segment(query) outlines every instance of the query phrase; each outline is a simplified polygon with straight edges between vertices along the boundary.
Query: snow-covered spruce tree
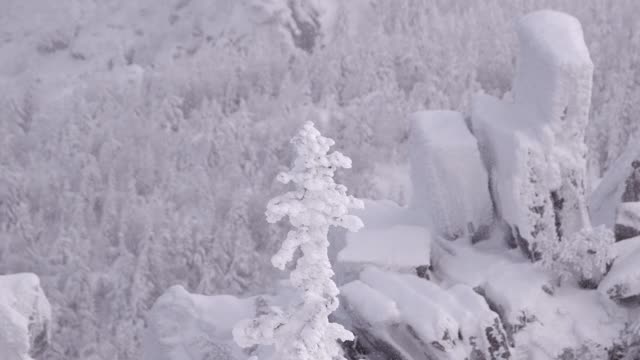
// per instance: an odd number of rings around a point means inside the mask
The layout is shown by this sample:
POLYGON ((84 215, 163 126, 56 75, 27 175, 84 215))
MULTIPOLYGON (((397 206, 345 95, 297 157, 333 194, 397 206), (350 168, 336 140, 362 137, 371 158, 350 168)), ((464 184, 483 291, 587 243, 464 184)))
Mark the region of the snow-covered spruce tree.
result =
POLYGON ((294 229, 289 232, 280 249, 272 259, 272 264, 283 271, 287 263, 293 260, 295 252, 300 248, 300 256, 290 274, 289 281, 300 297, 292 300, 287 308, 272 307, 270 312, 251 320, 245 320, 236 325, 233 332, 235 340, 240 346, 247 347, 260 344, 274 346, 273 360, 323 360, 344 359, 338 340, 352 340, 354 335, 339 324, 329 322, 328 316, 338 307, 338 288, 332 279, 333 273, 328 256, 328 233, 330 226, 339 226, 355 232, 364 225, 357 216, 347 214, 350 208, 363 208, 363 202, 349 195, 345 186, 334 182, 334 172, 339 168, 351 168, 351 160, 340 152, 328 152, 334 141, 321 135, 312 122, 307 122, 302 129, 291 141, 298 155, 293 168, 278 175, 277 179, 284 184, 292 182, 296 189, 269 200, 266 213, 267 222, 274 223, 287 216, 294 229))

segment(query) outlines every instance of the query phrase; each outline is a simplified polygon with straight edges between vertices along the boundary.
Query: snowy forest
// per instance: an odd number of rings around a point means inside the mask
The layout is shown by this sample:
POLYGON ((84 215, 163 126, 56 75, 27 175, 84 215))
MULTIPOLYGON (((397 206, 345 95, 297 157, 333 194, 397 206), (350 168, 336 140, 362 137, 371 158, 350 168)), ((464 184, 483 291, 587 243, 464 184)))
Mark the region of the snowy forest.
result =
POLYGON ((640 360, 640 20, 639 0, 0 0, 0 360, 640 360))

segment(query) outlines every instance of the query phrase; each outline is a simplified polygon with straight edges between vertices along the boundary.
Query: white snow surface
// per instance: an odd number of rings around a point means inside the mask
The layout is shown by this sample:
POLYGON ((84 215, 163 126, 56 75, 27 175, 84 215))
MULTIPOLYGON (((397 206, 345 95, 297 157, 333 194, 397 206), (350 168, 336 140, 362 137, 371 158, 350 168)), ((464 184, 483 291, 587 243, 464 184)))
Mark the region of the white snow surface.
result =
POLYGON ((404 225, 397 225, 386 228, 373 230, 365 229, 355 233, 347 233, 346 238, 346 247, 338 253, 338 261, 348 263, 372 264, 384 268, 399 270, 413 269, 418 266, 431 264, 431 243, 432 239, 429 230, 423 227, 404 225))
POLYGON ((526 15, 520 19, 517 29, 520 43, 525 46, 534 48, 536 53, 541 55, 544 60, 551 62, 554 66, 573 65, 592 65, 588 49, 583 39, 583 32, 580 22, 574 17, 565 13, 551 10, 541 10, 526 15))
POLYGON ((492 220, 492 207, 488 187, 488 176, 482 161, 476 140, 467 127, 463 115, 453 111, 421 111, 410 115, 411 128, 410 139, 410 157, 412 186, 413 190, 411 206, 417 213, 421 213, 425 224, 437 232, 451 238, 456 238, 469 233, 469 226, 471 226, 471 233, 483 225, 489 224, 492 220))
POLYGON ((519 49, 517 70, 513 88, 515 104, 523 110, 519 114, 531 121, 547 123, 559 123, 566 118, 568 124, 561 125, 570 127, 578 133, 561 135, 573 137, 573 141, 583 142, 584 134, 584 126, 587 122, 589 113, 593 64, 583 38, 582 27, 577 19, 567 14, 549 10, 541 10, 526 15, 518 23, 517 29, 519 49), (580 126, 574 126, 570 123, 578 123, 580 126))
POLYGON ((360 314, 371 326, 379 325, 385 322, 389 322, 396 321, 400 316, 400 312, 395 302, 381 293, 360 280, 356 280, 341 287, 341 296, 348 300, 348 305, 360 314))
POLYGON ((34 348, 46 346, 48 342, 51 325, 51 307, 40 285, 39 277, 30 273, 17 274, 0 276, 0 357, 4 360, 31 360, 34 353, 39 354, 45 348, 34 348))

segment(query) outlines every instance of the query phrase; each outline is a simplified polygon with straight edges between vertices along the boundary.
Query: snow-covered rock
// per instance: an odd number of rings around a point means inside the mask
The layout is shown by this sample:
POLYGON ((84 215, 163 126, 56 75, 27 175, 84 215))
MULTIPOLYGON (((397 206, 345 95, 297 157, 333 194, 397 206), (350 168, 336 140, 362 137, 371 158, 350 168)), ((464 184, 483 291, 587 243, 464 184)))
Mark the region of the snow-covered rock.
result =
POLYGON ((474 97, 472 107, 472 126, 478 140, 485 162, 489 168, 491 180, 491 190, 497 213, 512 229, 519 246, 530 258, 537 258, 536 237, 552 238, 556 236, 555 230, 553 206, 550 195, 550 190, 545 181, 547 174, 545 154, 536 138, 527 132, 517 115, 513 105, 499 100, 487 95, 480 94, 474 97))
POLYGON ((592 221, 595 225, 599 225, 603 224, 611 228, 614 226, 617 208, 621 202, 629 202, 640 201, 640 143, 630 143, 626 150, 621 155, 610 167, 589 198, 589 208, 592 221))
POLYGON ((599 291, 614 300, 624 302, 633 302, 640 303, 640 253, 639 238, 624 240, 622 243, 627 243, 624 248, 617 249, 621 253, 626 252, 623 254, 618 254, 609 272, 603 279, 598 288, 599 291))
POLYGON ((411 206, 416 212, 421 213, 426 224, 445 237, 456 238, 466 235, 471 236, 480 230, 486 232, 486 228, 492 221, 493 210, 488 188, 488 176, 481 159, 476 140, 469 130, 462 114, 452 111, 421 111, 410 115, 411 126, 410 157, 413 194, 411 206))
POLYGON ((356 233, 348 233, 346 237, 346 247, 338 253, 338 261, 344 263, 367 265, 375 265, 382 268, 404 272, 412 271, 421 266, 429 267, 431 263, 431 235, 427 228, 405 225, 396 225, 387 228, 379 229, 372 229, 366 228, 356 233))
POLYGON ((261 307, 267 306, 265 298, 251 298, 241 299, 227 295, 207 296, 188 293, 182 286, 175 286, 168 289, 156 302, 150 311, 148 319, 149 324, 143 344, 144 360, 203 360, 208 359, 243 360, 249 357, 233 340, 232 330, 238 321, 254 317, 261 307))
POLYGON ((627 239, 624 241, 617 242, 612 245, 612 255, 615 260, 619 260, 632 254, 638 250, 640 250, 640 236, 635 237, 627 239))
POLYGON ((572 147, 580 156, 585 154, 584 136, 590 107, 593 66, 584 38, 581 25, 577 19, 567 14, 549 10, 543 10, 530 13, 522 18, 517 24, 518 46, 517 70, 513 88, 514 103, 518 108, 519 113, 526 115, 526 120, 534 123, 536 127, 540 124, 554 125, 554 133, 559 143, 572 147))
POLYGON ((640 201, 638 202, 624 202, 619 205, 616 218, 615 231, 615 236, 617 241, 628 239, 633 237, 640 236, 640 201))
POLYGON ((30 360, 42 354, 49 344, 51 328, 51 307, 41 287, 39 279, 36 275, 28 273, 0 276, 0 358, 4 360, 30 360))
POLYGON ((466 285, 457 285, 447 290, 434 283, 409 274, 396 274, 371 267, 362 272, 360 279, 345 285, 341 290, 351 325, 358 337, 361 345, 374 353, 372 359, 377 357, 400 359, 465 359, 470 353, 473 359, 501 359, 509 356, 510 350, 507 344, 505 332, 497 315, 491 311, 483 298, 466 285))
POLYGON ((596 291, 579 289, 568 283, 556 288, 547 271, 524 260, 517 251, 496 247, 500 242, 493 238, 483 244, 492 246, 470 246, 457 243, 445 243, 448 247, 434 263, 435 270, 434 277, 441 279, 446 284, 465 284, 484 296, 492 311, 498 313, 506 331, 509 344, 515 346, 512 352, 513 358, 544 360, 558 358, 561 353, 579 354, 584 343, 599 349, 610 347, 624 326, 624 321, 630 317, 624 310, 614 308, 596 291))
POLYGON ((517 72, 513 87, 513 102, 502 101, 485 95, 477 95, 473 101, 471 121, 491 177, 492 195, 499 215, 512 227, 515 239, 524 252, 533 259, 538 258, 544 241, 558 241, 590 225, 587 209, 585 182, 586 174, 586 148, 584 137, 589 111, 593 65, 584 41, 580 24, 575 18, 562 13, 545 10, 532 13, 524 17, 517 26, 519 48, 517 72))

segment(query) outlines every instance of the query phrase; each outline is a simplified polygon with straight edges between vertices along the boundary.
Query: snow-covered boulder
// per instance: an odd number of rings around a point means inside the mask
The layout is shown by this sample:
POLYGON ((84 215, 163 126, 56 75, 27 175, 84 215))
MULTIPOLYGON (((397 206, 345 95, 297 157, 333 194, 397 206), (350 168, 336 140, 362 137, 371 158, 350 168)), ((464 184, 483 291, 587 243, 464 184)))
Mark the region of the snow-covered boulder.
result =
POLYGON ((491 179, 491 190, 497 213, 513 230, 514 238, 522 250, 531 258, 539 257, 536 241, 538 237, 552 238, 556 237, 553 205, 548 184, 545 180, 547 175, 547 163, 543 148, 536 138, 530 134, 516 116, 513 105, 499 100, 487 95, 480 94, 474 97, 472 107, 472 125, 485 161, 489 168, 491 179))
POLYGON ((416 269, 429 269, 431 262, 431 244, 432 240, 430 232, 423 227, 404 225, 397 225, 379 229, 366 227, 357 233, 347 233, 346 238, 346 246, 338 254, 338 261, 358 272, 368 265, 375 265, 382 268, 402 272, 416 272, 416 269))
POLYGON ((510 350, 507 344, 506 336, 498 315, 491 311, 483 298, 466 285, 458 285, 446 290, 434 283, 409 274, 396 274, 371 267, 362 272, 359 279, 343 286, 341 290, 348 322, 356 334, 360 343, 370 354, 371 358, 418 359, 464 359, 471 355, 471 359, 499 359, 508 358, 510 350))
POLYGON ((612 346, 623 327, 623 321, 618 322, 613 319, 623 319, 627 316, 623 310, 610 308, 603 303, 600 295, 595 291, 588 291, 569 286, 554 288, 547 274, 526 263, 513 263, 505 262, 489 269, 486 274, 486 282, 477 290, 483 293, 491 308, 499 314, 503 322, 510 344, 515 347, 514 354, 526 359, 558 359, 583 357, 569 357, 569 354, 580 354, 582 350, 591 352, 594 359, 605 358, 607 351, 597 352, 612 346), (591 346, 591 349, 583 349, 584 346, 591 346))
POLYGON ((549 182, 556 220, 558 236, 562 238, 589 226, 586 197, 586 160, 587 148, 584 140, 589 116, 593 71, 593 63, 584 39, 581 25, 577 19, 565 13, 547 10, 532 12, 522 18, 517 27, 519 43, 518 66, 513 88, 514 104, 517 114, 532 125, 532 130, 540 130, 549 166, 549 182))
POLYGON ((520 113, 526 116, 526 120, 534 122, 536 126, 543 124, 553 125, 554 135, 562 145, 570 146, 580 155, 585 155, 584 137, 590 106, 593 69, 593 63, 583 37, 582 26, 576 18, 565 13, 548 10, 534 11, 521 18, 517 25, 518 45, 517 67, 513 90, 514 103, 520 113))
POLYGON ((421 111, 411 115, 410 153, 411 175, 413 189, 412 208, 421 215, 426 224, 445 237, 456 238, 466 235, 472 236, 478 232, 485 232, 492 219, 493 211, 488 189, 488 176, 481 159, 476 140, 469 130, 462 114, 452 111, 421 111))
POLYGON ((513 102, 506 102, 484 95, 479 95, 473 100, 471 122, 491 176, 492 194, 498 213, 511 227, 518 244, 529 257, 537 259, 544 241, 558 241, 590 226, 586 198, 586 148, 584 137, 589 111, 593 65, 584 41, 580 23, 568 14, 545 10, 532 13, 522 18, 517 27, 519 43, 518 65, 513 88, 513 102))
POLYGON ((623 202, 618 207, 615 226, 615 237, 617 241, 623 240, 635 237, 640 235, 640 201, 638 202, 623 202))
POLYGON ((640 237, 626 240, 619 244, 623 246, 617 249, 618 255, 613 264, 609 272, 603 279, 598 288, 599 291, 614 300, 627 303, 635 303, 640 304, 640 237))
POLYGON ((0 358, 4 360, 30 360, 42 354, 49 344, 51 325, 51 307, 42 290, 39 279, 36 275, 27 273, 0 276, 0 358))
POLYGON ((207 296, 188 293, 182 286, 175 286, 168 289, 156 302, 150 311, 148 318, 148 327, 143 344, 144 360, 206 360, 210 359, 231 360, 245 360, 250 356, 233 341, 232 330, 238 321, 254 317, 261 307, 267 306, 265 298, 251 298, 241 299, 227 295, 207 296))

